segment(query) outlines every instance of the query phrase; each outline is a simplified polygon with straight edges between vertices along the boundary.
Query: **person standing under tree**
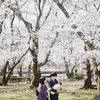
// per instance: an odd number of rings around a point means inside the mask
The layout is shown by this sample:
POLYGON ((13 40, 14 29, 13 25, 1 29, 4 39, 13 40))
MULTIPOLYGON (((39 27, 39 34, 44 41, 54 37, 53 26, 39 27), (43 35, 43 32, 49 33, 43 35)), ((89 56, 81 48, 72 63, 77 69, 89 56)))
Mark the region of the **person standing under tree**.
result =
POLYGON ((50 90, 48 89, 47 91, 47 86, 45 85, 46 83, 46 79, 44 77, 40 77, 40 81, 37 91, 38 92, 37 95, 38 93, 37 98, 39 100, 48 100, 48 93, 46 93, 50 90))
POLYGON ((53 87, 55 84, 59 84, 58 83, 57 79, 56 81, 57 74, 58 73, 54 72, 50 74, 50 78, 51 77, 49 81, 48 80, 48 84, 50 92, 50 100, 58 100, 58 93, 60 89, 61 88, 53 89, 53 87), (52 94, 53 91, 54 94, 52 94))
POLYGON ((77 67, 75 70, 75 75, 77 72, 77 67))

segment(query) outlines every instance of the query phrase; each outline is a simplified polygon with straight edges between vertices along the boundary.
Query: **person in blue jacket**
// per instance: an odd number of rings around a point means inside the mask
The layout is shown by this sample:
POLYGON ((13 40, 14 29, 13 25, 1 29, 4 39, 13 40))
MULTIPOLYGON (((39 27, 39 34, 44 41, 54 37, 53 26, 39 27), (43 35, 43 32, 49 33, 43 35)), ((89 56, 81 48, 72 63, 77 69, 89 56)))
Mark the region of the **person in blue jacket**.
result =
POLYGON ((55 84, 59 84, 58 83, 57 79, 56 81, 57 74, 58 73, 54 72, 50 74, 50 78, 51 77, 49 81, 48 80, 48 85, 50 89, 51 87, 50 91, 50 100, 58 100, 58 93, 60 89, 61 88, 55 89, 57 90, 53 89, 53 87, 55 84), (52 91, 54 94, 51 93, 52 91))

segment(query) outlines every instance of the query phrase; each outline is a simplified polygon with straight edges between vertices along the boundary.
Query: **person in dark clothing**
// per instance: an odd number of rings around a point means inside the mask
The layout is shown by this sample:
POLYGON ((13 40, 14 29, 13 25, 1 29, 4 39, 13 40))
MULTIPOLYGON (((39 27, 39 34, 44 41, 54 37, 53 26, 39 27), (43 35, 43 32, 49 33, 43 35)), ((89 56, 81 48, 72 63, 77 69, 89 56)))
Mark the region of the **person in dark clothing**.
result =
POLYGON ((58 93, 60 89, 61 88, 53 89, 53 87, 55 84, 59 84, 58 83, 57 79, 56 81, 57 74, 58 73, 54 72, 50 74, 50 78, 51 77, 49 81, 48 80, 48 85, 50 89, 51 87, 50 92, 50 100, 58 100, 58 93), (51 91, 55 93, 53 95, 51 92, 51 91))
POLYGON ((77 72, 77 67, 75 70, 75 75, 77 72))

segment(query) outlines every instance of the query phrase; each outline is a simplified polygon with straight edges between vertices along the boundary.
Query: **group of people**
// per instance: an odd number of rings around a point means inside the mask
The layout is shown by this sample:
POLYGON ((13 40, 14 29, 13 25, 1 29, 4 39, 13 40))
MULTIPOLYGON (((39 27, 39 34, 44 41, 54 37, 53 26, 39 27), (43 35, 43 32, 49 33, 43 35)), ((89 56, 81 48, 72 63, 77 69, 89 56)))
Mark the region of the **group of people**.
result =
POLYGON ((54 72, 50 74, 50 78, 51 77, 49 81, 48 82, 48 88, 49 86, 48 90, 46 84, 46 79, 43 77, 40 78, 40 82, 38 87, 37 90, 38 94, 37 95, 37 99, 40 100, 48 100, 48 92, 50 92, 50 100, 58 100, 58 94, 59 96, 58 92, 62 89, 61 88, 62 83, 57 81, 56 79, 57 75, 57 74, 58 73, 54 72))

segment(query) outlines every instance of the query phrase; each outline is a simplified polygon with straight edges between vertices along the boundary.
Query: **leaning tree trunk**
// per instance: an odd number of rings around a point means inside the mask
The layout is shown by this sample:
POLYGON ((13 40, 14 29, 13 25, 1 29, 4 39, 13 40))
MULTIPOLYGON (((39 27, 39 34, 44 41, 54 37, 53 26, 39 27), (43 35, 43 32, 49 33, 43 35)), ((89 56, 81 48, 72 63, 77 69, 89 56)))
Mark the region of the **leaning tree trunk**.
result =
POLYGON ((93 88, 92 83, 92 79, 91 81, 92 75, 92 70, 90 70, 91 65, 90 64, 89 60, 87 58, 86 61, 86 69, 87 73, 86 71, 87 77, 86 81, 85 79, 84 87, 82 87, 86 89, 91 88, 89 89, 93 88))
POLYGON ((2 84, 5 85, 6 85, 6 80, 5 82, 6 78, 6 70, 9 63, 9 61, 6 61, 6 63, 4 67, 3 75, 2 84))
MULTIPOLYGON (((37 57, 38 59, 37 55, 38 56, 36 52, 36 50, 32 49, 34 50, 30 49, 30 51, 33 57, 33 62, 34 62, 32 67, 33 75, 32 85, 30 86, 31 88, 36 87, 38 87, 39 83, 39 81, 41 74, 40 69, 38 65, 38 61, 37 57)), ((34 46, 38 48, 37 46, 39 45, 34 46)), ((34 47, 33 46, 33 48, 34 48, 34 47)))
POLYGON ((29 51, 29 47, 27 51, 21 57, 20 59, 18 59, 18 61, 15 63, 15 60, 11 68, 10 69, 9 73, 8 73, 8 76, 6 76, 6 69, 7 69, 8 64, 10 63, 7 61, 4 69, 4 73, 3 74, 5 75, 3 76, 3 80, 2 80, 3 85, 7 85, 8 82, 9 81, 10 77, 12 75, 12 73, 15 67, 19 64, 25 55, 27 54, 27 52, 29 51), (5 73, 5 74, 4 73, 5 73))

